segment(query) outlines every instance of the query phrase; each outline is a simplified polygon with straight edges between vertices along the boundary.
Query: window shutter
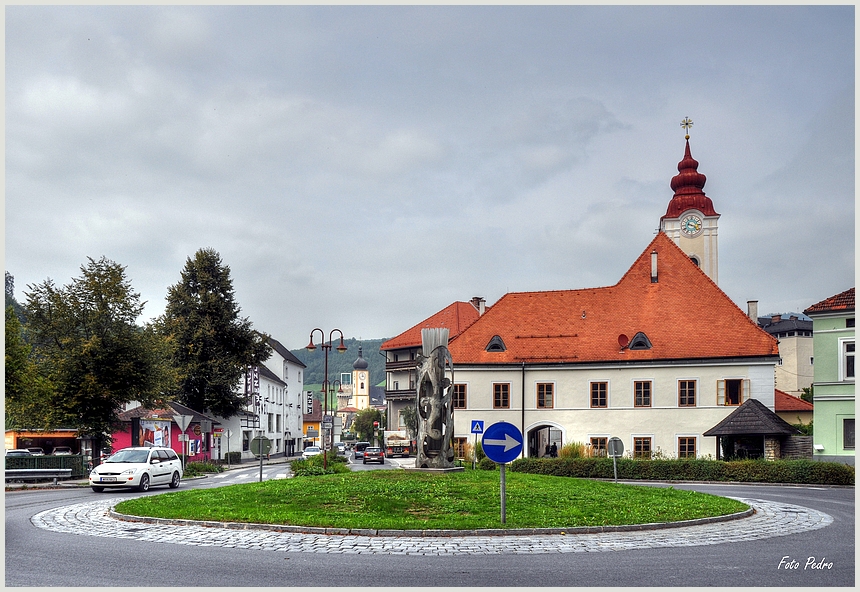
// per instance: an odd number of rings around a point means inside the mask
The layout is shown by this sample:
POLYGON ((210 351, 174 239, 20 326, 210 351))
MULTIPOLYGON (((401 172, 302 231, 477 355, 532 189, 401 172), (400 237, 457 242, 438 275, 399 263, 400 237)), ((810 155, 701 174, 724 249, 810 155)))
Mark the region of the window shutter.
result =
POLYGON ((717 405, 725 406, 725 380, 717 380, 717 405))
POLYGON ((740 399, 740 403, 744 402, 750 398, 750 380, 746 378, 743 382, 742 392, 740 399))

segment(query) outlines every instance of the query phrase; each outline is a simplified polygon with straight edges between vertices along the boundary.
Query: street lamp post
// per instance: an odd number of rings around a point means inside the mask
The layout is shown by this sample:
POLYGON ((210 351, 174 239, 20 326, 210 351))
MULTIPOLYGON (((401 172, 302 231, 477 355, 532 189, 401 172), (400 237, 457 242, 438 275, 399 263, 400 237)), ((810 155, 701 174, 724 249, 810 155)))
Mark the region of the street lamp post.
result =
MULTIPOLYGON (((344 343, 343 332, 339 329, 334 329, 330 332, 328 344, 324 342, 325 335, 323 330, 319 328, 314 328, 310 334, 310 340, 307 349, 312 352, 317 348, 313 341, 314 333, 319 331, 323 342, 320 345, 324 352, 324 378, 321 389, 324 399, 324 409, 323 422, 327 416, 328 406, 328 399, 329 395, 328 390, 329 386, 328 373, 328 352, 332 349, 333 335, 337 331, 340 335, 340 343, 336 349, 339 353, 343 353, 348 350, 344 343)), ((327 470, 327 452, 325 448, 325 438, 323 438, 323 443, 324 470, 327 470)), ((322 421, 320 427, 322 428, 322 421)))

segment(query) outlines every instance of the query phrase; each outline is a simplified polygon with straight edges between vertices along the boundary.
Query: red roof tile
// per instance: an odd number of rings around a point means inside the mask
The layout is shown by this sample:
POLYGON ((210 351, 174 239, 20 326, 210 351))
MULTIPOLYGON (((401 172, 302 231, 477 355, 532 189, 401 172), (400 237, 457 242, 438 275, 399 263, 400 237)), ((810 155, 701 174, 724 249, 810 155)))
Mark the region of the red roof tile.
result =
POLYGON ((565 363, 771 356, 778 356, 777 341, 761 329, 710 280, 668 236, 660 232, 615 286, 561 291, 510 293, 505 295, 462 333, 450 341, 449 348, 455 364, 565 363), (632 339, 637 332, 644 332, 653 346, 649 349, 635 350, 619 347, 619 335, 632 339), (505 352, 486 352, 487 343, 497 334, 505 344, 505 352), (657 252, 658 282, 651 282, 651 252, 657 252))
POLYGON ((414 347, 418 347, 422 344, 421 333, 422 328, 449 328, 449 341, 458 335, 478 319, 480 315, 477 309, 470 302, 458 302, 452 304, 397 336, 383 343, 380 347, 382 351, 414 347))
POLYGON ((855 288, 853 287, 843 292, 828 298, 811 306, 804 311, 805 314, 821 312, 839 311, 843 310, 847 311, 855 309, 855 288))
POLYGON ((813 411, 813 404, 806 401, 798 397, 793 396, 775 388, 775 411, 779 412, 788 411, 813 411))

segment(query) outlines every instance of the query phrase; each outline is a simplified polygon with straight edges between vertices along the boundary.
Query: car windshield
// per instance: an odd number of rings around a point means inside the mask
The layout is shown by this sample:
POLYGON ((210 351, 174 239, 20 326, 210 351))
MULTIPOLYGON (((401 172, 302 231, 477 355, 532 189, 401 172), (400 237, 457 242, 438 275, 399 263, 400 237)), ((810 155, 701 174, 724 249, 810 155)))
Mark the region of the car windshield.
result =
POLYGON ((149 450, 120 450, 105 461, 107 463, 146 463, 149 455, 149 450))
POLYGON ((309 447, 305 450, 308 452, 316 452, 320 451, 320 448, 315 446, 311 446, 313 447, 309 447))
POLYGON ((379 448, 370 448, 370 447, 366 449, 366 452, 372 453, 381 452, 381 449, 379 448))

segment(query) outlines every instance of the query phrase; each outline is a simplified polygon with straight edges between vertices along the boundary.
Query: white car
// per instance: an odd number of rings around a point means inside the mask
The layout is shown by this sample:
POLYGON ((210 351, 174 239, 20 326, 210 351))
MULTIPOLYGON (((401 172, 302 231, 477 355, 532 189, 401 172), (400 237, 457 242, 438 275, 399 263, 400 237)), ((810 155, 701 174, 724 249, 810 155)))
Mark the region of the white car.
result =
POLYGON ((171 488, 178 488, 183 474, 182 461, 173 449, 161 447, 132 447, 123 449, 112 455, 90 472, 89 481, 94 492, 101 492, 106 488, 129 487, 146 492, 152 485, 167 485, 171 488))
POLYGON ((321 450, 319 446, 310 446, 305 448, 302 454, 302 459, 307 459, 313 456, 321 455, 321 450))

